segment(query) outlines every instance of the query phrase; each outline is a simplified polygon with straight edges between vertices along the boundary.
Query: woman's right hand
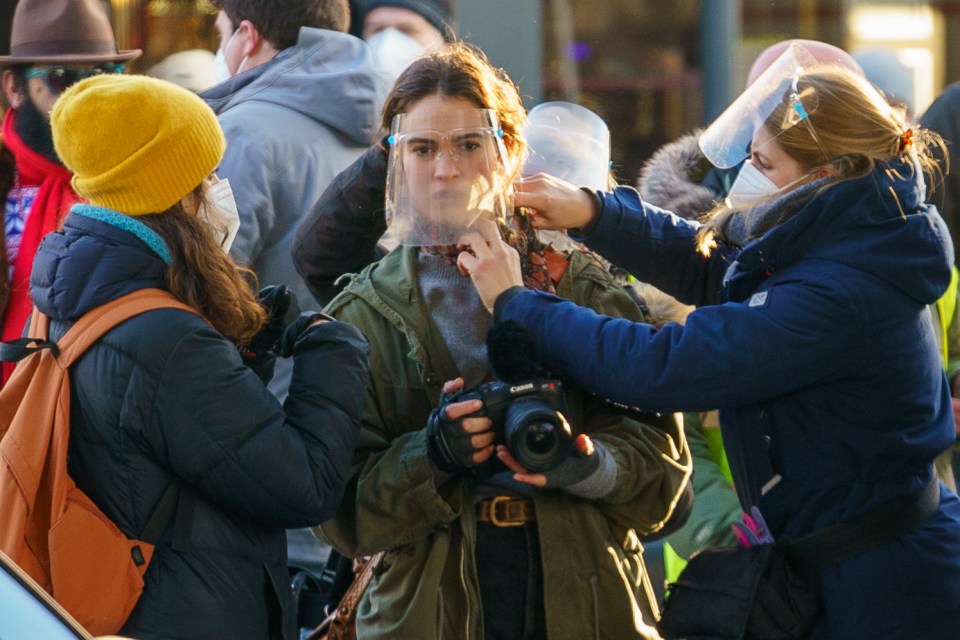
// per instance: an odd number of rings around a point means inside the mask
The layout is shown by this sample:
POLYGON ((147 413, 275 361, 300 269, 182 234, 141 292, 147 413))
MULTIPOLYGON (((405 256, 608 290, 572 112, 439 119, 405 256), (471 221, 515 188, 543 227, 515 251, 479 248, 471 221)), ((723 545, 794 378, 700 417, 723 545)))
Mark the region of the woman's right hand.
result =
MULTIPOLYGON (((428 445, 427 450, 428 456, 438 470, 457 475, 463 474, 485 462, 493 455, 495 434, 492 429, 492 421, 486 416, 479 415, 483 405, 480 399, 472 399, 455 402, 445 402, 441 398, 441 407, 433 411, 426 427, 428 445)), ((443 392, 444 396, 461 391, 464 383, 462 377, 444 383, 443 392)))
POLYGON ((532 222, 535 227, 544 229, 559 230, 588 227, 594 220, 596 215, 594 198, 586 191, 551 175, 540 173, 533 176, 523 178, 514 183, 514 202, 516 206, 524 207, 532 210, 532 222))

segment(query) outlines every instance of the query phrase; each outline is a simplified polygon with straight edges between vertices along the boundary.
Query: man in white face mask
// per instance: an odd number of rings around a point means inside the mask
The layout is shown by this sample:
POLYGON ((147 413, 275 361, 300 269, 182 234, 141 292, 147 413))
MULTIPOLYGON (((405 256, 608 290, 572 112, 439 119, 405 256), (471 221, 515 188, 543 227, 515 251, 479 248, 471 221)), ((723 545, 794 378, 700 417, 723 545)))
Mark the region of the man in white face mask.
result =
POLYGON ((359 40, 344 33, 349 23, 348 0, 214 0, 213 4, 219 11, 215 23, 221 41, 218 50, 220 74, 228 77, 200 95, 216 113, 229 144, 217 172, 223 181, 214 191, 225 188, 229 178, 241 221, 230 250, 232 257, 253 267, 263 285, 284 284, 297 294, 305 308, 320 308, 293 267, 289 246, 299 220, 311 211, 319 196, 334 176, 347 166, 374 140, 376 118, 387 92, 386 79, 373 68, 369 53, 359 40))
POLYGON ((456 18, 455 0, 371 0, 365 3, 362 17, 362 35, 372 49, 376 66, 395 80, 413 59, 424 53, 438 49, 454 38, 453 25, 456 18))
MULTIPOLYGON (((305 310, 320 307, 294 268, 289 248, 299 220, 311 213, 327 184, 373 143, 379 112, 388 88, 385 76, 374 69, 369 51, 360 40, 345 33, 349 23, 348 0, 212 0, 219 11, 215 23, 220 39, 221 73, 230 77, 200 94, 216 114, 229 144, 216 173, 223 180, 229 180, 239 213, 239 227, 229 252, 237 261, 252 266, 262 285, 285 285, 296 294, 305 310)), ((272 390, 282 395, 284 369, 281 364, 272 390)), ((215 196, 225 183, 210 193, 215 196)))

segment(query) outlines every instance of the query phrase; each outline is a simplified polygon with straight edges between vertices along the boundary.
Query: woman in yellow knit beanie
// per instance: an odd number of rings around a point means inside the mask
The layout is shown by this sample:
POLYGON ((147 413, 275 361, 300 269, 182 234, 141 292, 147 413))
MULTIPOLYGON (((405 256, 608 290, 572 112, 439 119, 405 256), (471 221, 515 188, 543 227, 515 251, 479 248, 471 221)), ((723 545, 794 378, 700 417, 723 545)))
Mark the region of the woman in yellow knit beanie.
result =
POLYGON ((170 263, 168 285, 176 297, 200 310, 224 335, 240 343, 245 343, 261 328, 265 315, 241 275, 251 278, 253 274, 240 269, 212 245, 225 234, 234 236, 237 230, 226 228, 235 220, 235 203, 222 208, 213 193, 230 185, 217 181, 214 171, 225 151, 225 139, 213 111, 195 94, 164 81, 143 76, 102 75, 83 80, 62 93, 50 115, 55 149, 66 167, 73 173, 72 186, 90 204, 75 206, 73 213, 111 218, 123 228, 137 230, 144 226, 160 236, 170 263))
POLYGON ((255 640, 297 637, 287 564, 285 529, 313 526, 330 517, 339 504, 357 440, 368 368, 366 341, 354 327, 316 314, 303 314, 287 326, 283 319, 296 307, 285 287, 273 287, 260 304, 252 290, 252 274, 237 267, 223 250, 231 205, 214 173, 226 145, 214 113, 194 94, 162 80, 133 76, 100 76, 81 81, 60 96, 51 115, 54 144, 85 203, 73 206, 61 229, 45 236, 36 254, 29 292, 38 310, 50 318, 50 340, 59 340, 76 319, 129 293, 148 288, 167 290, 192 309, 157 309, 137 315, 106 333, 71 366, 70 475, 127 537, 140 539, 156 511, 164 514, 162 532, 145 573, 143 592, 132 612, 118 612, 116 627, 96 631, 140 638, 234 638, 255 640), (265 385, 272 371, 274 349, 295 359, 289 395, 282 407, 265 385), (162 497, 173 495, 174 508, 157 510, 162 497))

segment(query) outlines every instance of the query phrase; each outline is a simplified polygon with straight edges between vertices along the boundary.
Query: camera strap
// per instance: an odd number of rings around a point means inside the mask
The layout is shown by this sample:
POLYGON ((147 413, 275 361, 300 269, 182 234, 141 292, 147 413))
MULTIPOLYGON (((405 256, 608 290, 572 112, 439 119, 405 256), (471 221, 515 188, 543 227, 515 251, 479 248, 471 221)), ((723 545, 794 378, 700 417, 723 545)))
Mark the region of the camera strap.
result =
POLYGON ((869 550, 890 544, 921 525, 937 511, 940 499, 939 482, 935 477, 918 492, 895 498, 864 514, 785 544, 791 558, 810 570, 817 571, 853 558, 869 550))

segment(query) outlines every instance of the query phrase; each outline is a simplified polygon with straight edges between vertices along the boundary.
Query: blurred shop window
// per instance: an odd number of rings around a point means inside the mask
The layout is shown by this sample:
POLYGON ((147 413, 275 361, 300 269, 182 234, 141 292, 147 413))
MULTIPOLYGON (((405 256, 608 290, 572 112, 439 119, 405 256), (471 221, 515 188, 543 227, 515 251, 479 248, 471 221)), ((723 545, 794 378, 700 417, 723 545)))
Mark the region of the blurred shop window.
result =
POLYGON ((542 85, 544 101, 561 100, 580 104, 594 111, 604 119, 611 133, 611 153, 614 173, 621 183, 634 184, 641 166, 657 148, 698 126, 702 109, 700 73, 697 63, 699 1, 693 0, 673 0, 669 2, 643 2, 636 0, 542 0, 543 32, 543 67, 542 85))
POLYGON ((934 98, 938 91, 936 80, 943 73, 944 57, 943 44, 945 39, 943 16, 931 6, 915 2, 851 2, 847 20, 849 35, 848 49, 860 63, 869 79, 895 101, 906 104, 914 115, 922 113, 934 98))
POLYGON ((143 50, 143 57, 137 60, 135 71, 140 72, 156 65, 173 53, 194 49, 204 49, 214 53, 218 44, 217 35, 213 24, 217 13, 207 0, 110 0, 111 18, 118 44, 122 48, 139 48, 143 50))
POLYGON ((911 107, 914 115, 921 113, 945 85, 960 79, 960 0, 773 0, 741 0, 743 21, 740 63, 745 72, 754 56, 770 44, 788 38, 804 38, 824 41, 848 50, 862 65, 868 78, 895 102, 911 107))
POLYGON ((738 88, 744 86, 749 68, 760 53, 769 46, 780 41, 793 38, 817 40, 837 46, 849 51, 849 47, 846 41, 846 0, 741 0, 743 21, 742 38, 738 59, 738 88))

